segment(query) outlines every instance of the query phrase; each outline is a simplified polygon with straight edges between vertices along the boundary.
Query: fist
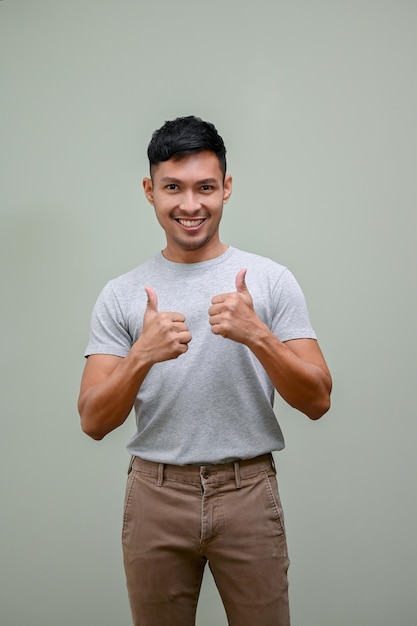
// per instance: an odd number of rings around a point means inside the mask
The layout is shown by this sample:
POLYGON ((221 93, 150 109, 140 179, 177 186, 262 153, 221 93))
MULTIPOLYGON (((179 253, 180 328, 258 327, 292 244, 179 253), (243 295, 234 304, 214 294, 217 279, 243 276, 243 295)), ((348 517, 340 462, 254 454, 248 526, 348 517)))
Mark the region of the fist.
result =
POLYGON ((183 314, 176 312, 159 312, 157 295, 151 287, 144 287, 147 294, 147 304, 143 319, 143 324, 142 333, 139 339, 142 349, 147 353, 151 363, 160 362, 176 358, 187 351, 189 343, 192 337, 185 322, 185 318, 183 314))
POLYGON ((212 300, 209 310, 209 321, 213 333, 231 339, 240 343, 246 344, 259 319, 254 311, 252 298, 246 285, 245 279, 247 270, 243 269, 238 272, 235 281, 236 287, 236 291, 215 296, 212 300))

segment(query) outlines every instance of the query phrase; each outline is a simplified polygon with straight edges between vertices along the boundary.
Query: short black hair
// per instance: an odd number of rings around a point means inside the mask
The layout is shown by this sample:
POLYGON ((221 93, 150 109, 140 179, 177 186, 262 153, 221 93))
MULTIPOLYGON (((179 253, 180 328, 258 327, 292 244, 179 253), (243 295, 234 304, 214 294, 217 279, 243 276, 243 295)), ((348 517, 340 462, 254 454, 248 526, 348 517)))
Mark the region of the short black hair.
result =
POLYGON ((188 116, 184 117, 179 117, 173 120, 165 122, 163 126, 154 132, 148 147, 147 153, 150 165, 150 169, 161 162, 166 161, 173 157, 178 160, 194 152, 207 151, 212 151, 217 157, 224 176, 226 172, 226 149, 222 138, 212 123, 203 121, 201 118, 194 116, 188 116))

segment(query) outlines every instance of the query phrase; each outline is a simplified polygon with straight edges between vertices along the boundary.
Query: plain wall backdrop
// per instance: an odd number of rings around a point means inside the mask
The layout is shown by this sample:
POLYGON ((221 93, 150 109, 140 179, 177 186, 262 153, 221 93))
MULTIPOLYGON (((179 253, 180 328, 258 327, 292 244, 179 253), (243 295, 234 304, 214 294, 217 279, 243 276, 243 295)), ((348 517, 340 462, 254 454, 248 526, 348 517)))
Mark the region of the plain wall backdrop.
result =
MULTIPOLYGON (((124 447, 134 428, 133 419, 98 443, 81 434, 76 405, 92 306, 104 283, 162 249, 165 237, 141 191, 141 178, 147 174, 146 148, 153 130, 177 115, 195 114, 215 123, 225 140, 235 191, 224 212, 222 241, 270 257, 290 267, 303 287, 313 323, 335 380, 331 413, 315 424, 277 399, 276 407, 288 446, 276 457, 289 541, 291 606, 294 626, 415 626, 417 613, 416 468, 416 219, 417 3, 413 0, 297 0, 219 1, 2 0, 0 4, 1 128, 1 448, 0 623, 4 626, 129 626, 130 620, 120 546, 121 516, 128 456, 124 447)), ((206 575, 198 612, 198 626, 225 626, 226 618, 210 575, 206 575)))

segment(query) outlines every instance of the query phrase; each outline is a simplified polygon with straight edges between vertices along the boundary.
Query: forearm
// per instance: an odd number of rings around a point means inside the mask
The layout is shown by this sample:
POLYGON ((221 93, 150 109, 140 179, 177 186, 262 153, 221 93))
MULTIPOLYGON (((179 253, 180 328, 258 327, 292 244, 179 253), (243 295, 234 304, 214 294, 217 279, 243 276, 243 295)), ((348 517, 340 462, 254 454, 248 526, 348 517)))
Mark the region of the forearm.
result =
MULTIPOLYGON (((330 407, 331 378, 316 342, 310 339, 306 342, 314 342, 311 361, 299 357, 296 352, 278 339, 264 324, 260 323, 249 336, 246 344, 262 364, 269 376, 275 388, 285 401, 293 407, 301 411, 311 419, 319 419, 330 407)), ((297 345, 297 340, 288 343, 293 347, 297 345)))
POLYGON ((84 432, 98 441, 110 432, 124 423, 130 413, 141 385, 151 367, 150 363, 131 351, 126 357, 122 359, 108 376, 91 385, 86 384, 84 391, 82 388, 79 399, 78 406, 81 419, 81 426, 84 432))

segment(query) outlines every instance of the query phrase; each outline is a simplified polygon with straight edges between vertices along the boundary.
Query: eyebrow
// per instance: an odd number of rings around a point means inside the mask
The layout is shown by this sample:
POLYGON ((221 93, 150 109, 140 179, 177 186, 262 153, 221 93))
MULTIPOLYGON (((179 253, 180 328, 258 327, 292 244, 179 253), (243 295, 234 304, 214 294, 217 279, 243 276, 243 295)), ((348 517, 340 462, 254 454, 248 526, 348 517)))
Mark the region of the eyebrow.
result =
MULTIPOLYGON (((166 177, 161 177, 160 182, 174 183, 179 184, 177 183, 182 183, 183 181, 179 179, 174 177, 170 177, 166 176, 166 177)), ((216 183, 219 181, 215 178, 205 178, 207 179, 203 179, 196 181, 196 184, 198 185, 211 184, 216 183)))

